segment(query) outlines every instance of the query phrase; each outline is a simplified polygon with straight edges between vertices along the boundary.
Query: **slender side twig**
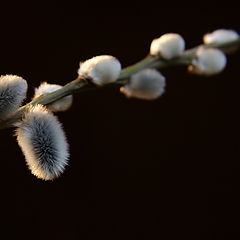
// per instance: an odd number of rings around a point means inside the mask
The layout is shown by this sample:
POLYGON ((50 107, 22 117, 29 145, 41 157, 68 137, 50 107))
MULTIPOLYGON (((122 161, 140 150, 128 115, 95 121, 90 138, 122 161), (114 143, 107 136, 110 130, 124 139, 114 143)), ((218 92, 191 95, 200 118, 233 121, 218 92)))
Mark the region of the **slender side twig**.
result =
MULTIPOLYGON (((125 84, 130 76, 135 73, 143 69, 147 68, 151 68, 162 69, 168 67, 181 65, 186 66, 191 64, 192 60, 195 56, 196 52, 199 47, 209 48, 212 47, 217 48, 225 52, 227 52, 231 49, 240 45, 240 37, 239 39, 226 43, 222 44, 218 44, 200 45, 191 49, 187 50, 180 56, 176 58, 169 60, 165 60, 160 57, 154 56, 149 55, 142 60, 135 64, 125 68, 122 70, 119 78, 116 82, 108 84, 116 85, 117 84, 121 85, 125 84)), ((10 118, 6 120, 0 122, 0 129, 8 128, 16 126, 21 119, 24 114, 29 108, 31 106, 38 104, 47 105, 51 103, 68 95, 74 94, 79 91, 83 91, 88 89, 97 88, 98 86, 91 84, 89 80, 78 77, 64 86, 62 88, 51 93, 42 95, 25 105, 19 108, 17 112, 10 118)))

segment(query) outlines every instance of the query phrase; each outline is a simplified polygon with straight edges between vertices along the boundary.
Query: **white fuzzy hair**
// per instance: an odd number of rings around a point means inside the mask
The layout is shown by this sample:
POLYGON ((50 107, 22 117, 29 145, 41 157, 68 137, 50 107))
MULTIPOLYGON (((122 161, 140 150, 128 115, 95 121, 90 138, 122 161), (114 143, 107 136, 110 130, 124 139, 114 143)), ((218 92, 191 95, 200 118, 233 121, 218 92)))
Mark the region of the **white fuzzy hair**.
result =
MULTIPOLYGON (((71 106, 73 101, 73 96, 71 95, 69 95, 52 103, 47 105, 47 108, 52 111, 55 112, 64 111, 68 110, 71 106)), ((42 82, 38 88, 35 88, 35 94, 33 100, 43 94, 47 94, 55 91, 63 87, 60 85, 54 84, 50 84, 46 82, 42 82)))
POLYGON ((121 87, 120 91, 126 95, 128 97, 133 97, 148 100, 152 100, 157 98, 161 96, 165 91, 165 78, 161 73, 154 69, 143 69, 137 73, 132 75, 128 84, 122 87, 121 87))
POLYGON ((27 87, 28 89, 27 83, 24 79, 18 76, 14 75, 2 75, 4 76, 0 76, 0 119, 5 119, 11 116, 19 107, 22 103, 23 101, 26 97, 27 87))
POLYGON ((229 29, 219 29, 204 35, 203 37, 203 41, 205 44, 209 44, 218 43, 220 44, 229 42, 238 39, 239 35, 236 31, 229 29))
POLYGON ((212 75, 220 73, 225 67, 227 63, 227 59, 225 54, 221 51, 219 49, 211 48, 205 48, 201 47, 197 50, 196 54, 196 58, 192 60, 192 64, 189 68, 189 71, 196 74, 209 76, 212 75))
POLYGON ((185 42, 183 38, 179 34, 175 33, 168 33, 161 36, 162 37, 153 40, 150 47, 150 54, 158 56, 159 55, 163 58, 168 60, 178 56, 182 54, 185 48, 185 42))
POLYGON ((16 131, 17 141, 23 152, 25 156, 26 162, 29 168, 34 175, 39 178, 45 180, 52 180, 59 176, 64 170, 66 165, 68 164, 69 154, 69 147, 62 126, 56 117, 43 106, 41 105, 37 105, 30 108, 28 112, 26 113, 22 123, 16 131))
POLYGON ((78 71, 79 76, 81 76, 85 78, 90 78, 94 84, 98 85, 102 85, 113 82, 117 80, 120 74, 121 70, 121 65, 119 61, 115 57, 107 55, 103 55, 101 56, 97 56, 85 61, 86 62, 80 63, 80 67, 78 71))

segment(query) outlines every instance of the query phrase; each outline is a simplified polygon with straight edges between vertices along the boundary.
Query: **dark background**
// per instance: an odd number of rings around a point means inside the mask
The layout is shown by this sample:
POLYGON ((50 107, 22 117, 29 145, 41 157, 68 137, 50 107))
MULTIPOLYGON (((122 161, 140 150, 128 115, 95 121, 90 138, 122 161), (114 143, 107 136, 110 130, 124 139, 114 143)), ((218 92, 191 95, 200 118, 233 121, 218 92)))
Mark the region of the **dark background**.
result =
MULTIPOLYGON (((15 140, 12 129, 2 130, 0 135, 1 157, 1 228, 7 232, 7 239, 132 239, 215 239, 222 240, 239 238, 240 190, 240 148, 239 144, 240 126, 239 108, 240 96, 239 52, 228 57, 228 66, 224 72, 219 75, 208 78, 188 74, 185 68, 173 68, 162 71, 167 80, 167 90, 163 97, 155 101, 145 101, 134 99, 127 99, 115 88, 109 87, 79 94, 74 96, 74 104, 69 111, 57 115, 63 124, 70 144, 71 160, 63 175, 53 182, 45 182, 34 177, 26 167, 24 158, 15 140)), ((116 56, 125 67, 138 61, 147 55, 152 39, 168 32, 179 32, 186 40, 187 48, 200 44, 204 33, 220 28, 230 28, 240 30, 238 8, 163 8, 145 7, 145 9, 114 6, 109 8, 89 6, 51 1, 44 5, 41 1, 23 2, 12 2, 7 6, 1 6, 0 23, 1 38, 0 51, 0 66, 1 74, 16 74, 25 78, 29 84, 29 100, 41 80, 63 85, 77 77, 78 62, 97 55, 108 54, 116 56)))

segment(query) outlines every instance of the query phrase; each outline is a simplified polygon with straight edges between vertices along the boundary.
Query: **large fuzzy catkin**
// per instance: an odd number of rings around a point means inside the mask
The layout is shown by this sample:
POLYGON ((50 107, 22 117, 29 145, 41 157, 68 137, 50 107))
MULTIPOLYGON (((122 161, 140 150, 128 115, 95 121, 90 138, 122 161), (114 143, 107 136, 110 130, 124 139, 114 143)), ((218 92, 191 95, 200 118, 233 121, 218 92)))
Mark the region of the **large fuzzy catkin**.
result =
POLYGON ((64 170, 66 165, 68 164, 69 154, 68 144, 66 140, 65 134, 60 123, 59 122, 56 117, 43 106, 41 105, 37 105, 30 108, 28 112, 26 113, 22 123, 16 131, 17 141, 23 152, 25 156, 26 162, 29 168, 34 175, 39 178, 45 180, 52 180, 59 176, 64 170))
MULTIPOLYGON (((64 111, 68 110, 71 106, 73 101, 73 96, 71 95, 64 97, 63 98, 56 101, 55 101, 47 106, 48 109, 54 112, 64 111)), ((62 88, 62 86, 60 85, 54 84, 50 84, 46 82, 44 82, 37 88, 35 88, 35 94, 33 99, 34 99, 40 96, 40 95, 50 93, 57 90, 62 88)))
POLYGON ((26 98, 27 87, 27 81, 22 78, 18 76, 14 75, 2 75, 4 76, 0 76, 0 121, 2 118, 2 120, 7 118, 11 116, 19 107, 22 103, 25 98, 26 98))

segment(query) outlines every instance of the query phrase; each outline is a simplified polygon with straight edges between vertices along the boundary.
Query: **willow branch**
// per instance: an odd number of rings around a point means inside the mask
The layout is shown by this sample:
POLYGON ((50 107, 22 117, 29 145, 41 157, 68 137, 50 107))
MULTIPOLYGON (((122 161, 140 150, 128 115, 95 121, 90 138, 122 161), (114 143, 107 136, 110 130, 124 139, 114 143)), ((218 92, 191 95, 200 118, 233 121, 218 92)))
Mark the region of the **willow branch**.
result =
POLYGON ((165 60, 161 58, 154 56, 149 55, 145 58, 139 62, 124 69, 123 69, 119 78, 118 82, 122 83, 125 78, 127 78, 133 74, 145 68, 154 68, 161 69, 174 66, 183 65, 187 66, 187 65, 191 64, 193 58, 195 57, 197 49, 200 47, 209 48, 217 48, 221 50, 226 53, 233 48, 234 48, 240 45, 240 36, 238 39, 227 43, 221 44, 216 44, 200 45, 191 49, 186 50, 181 56, 170 60, 165 60))
MULTIPOLYGON (((191 49, 187 50, 180 56, 176 58, 169 60, 165 60, 157 56, 153 56, 149 55, 142 60, 135 64, 125 68, 122 70, 118 80, 113 83, 108 84, 111 85, 121 85, 125 84, 130 76, 135 73, 143 69, 147 68, 151 68, 162 69, 168 67, 183 65, 184 66, 188 66, 192 61, 196 54, 197 49, 200 47, 209 48, 213 47, 221 50, 226 53, 231 49, 236 47, 240 45, 240 37, 239 39, 226 43, 222 44, 218 44, 200 45, 191 49)), ((38 104, 47 105, 57 100, 80 91, 84 91, 90 89, 98 88, 98 86, 91 84, 90 80, 79 77, 78 78, 70 82, 64 86, 62 88, 51 93, 42 95, 23 106, 19 108, 17 112, 10 118, 6 120, 0 122, 0 129, 9 128, 17 125, 22 118, 24 114, 29 108, 31 106, 38 104)))

